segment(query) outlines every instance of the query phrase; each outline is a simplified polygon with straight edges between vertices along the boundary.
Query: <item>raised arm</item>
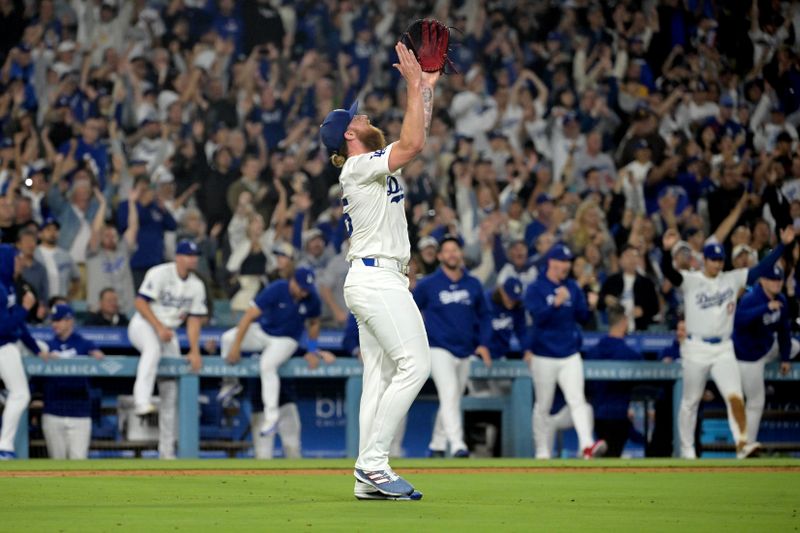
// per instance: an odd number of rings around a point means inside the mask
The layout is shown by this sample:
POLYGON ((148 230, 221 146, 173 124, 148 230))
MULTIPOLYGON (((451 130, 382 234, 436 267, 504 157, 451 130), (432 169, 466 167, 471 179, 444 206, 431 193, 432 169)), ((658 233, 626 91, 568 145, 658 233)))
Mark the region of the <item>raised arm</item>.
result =
POLYGON ((792 226, 788 226, 780 231, 781 242, 772 251, 772 252, 763 259, 755 266, 748 270, 747 283, 749 285, 753 284, 760 277, 766 274, 774 265, 781 256, 786 246, 792 244, 795 239, 795 233, 792 226))
POLYGON ((671 251, 674 246, 679 241, 679 236, 676 230, 671 229, 664 233, 663 242, 663 252, 661 264, 662 272, 667 279, 676 287, 682 286, 683 281, 683 276, 674 268, 671 251))
POLYGON ((399 139, 394 145, 389 156, 388 166, 391 173, 402 167, 422 151, 431 121, 433 100, 435 84, 439 77, 439 73, 423 73, 419 64, 413 54, 400 42, 395 47, 399 60, 394 66, 400 71, 407 84, 407 103, 399 139))

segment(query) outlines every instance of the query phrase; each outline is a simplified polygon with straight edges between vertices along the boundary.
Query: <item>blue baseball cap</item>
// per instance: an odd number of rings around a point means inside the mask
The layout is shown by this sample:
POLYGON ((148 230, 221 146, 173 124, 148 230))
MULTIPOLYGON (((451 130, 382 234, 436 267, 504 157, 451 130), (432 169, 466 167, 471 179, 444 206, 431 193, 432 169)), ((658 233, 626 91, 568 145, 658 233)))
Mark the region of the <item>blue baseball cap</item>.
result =
POLYGON ((773 268, 769 269, 762 277, 770 280, 779 280, 784 281, 784 272, 782 268, 778 265, 774 265, 773 268))
POLYGON ((310 268, 304 267, 300 267, 296 269, 294 275, 294 279, 301 289, 306 291, 310 291, 314 290, 315 276, 314 272, 310 268))
POLYGON ((540 205, 547 202, 554 202, 554 200, 552 196, 547 193, 540 193, 536 198, 536 205, 540 205))
POLYGON ((49 216, 45 218, 40 226, 40 229, 44 229, 46 227, 50 225, 54 225, 58 228, 60 229, 60 224, 58 220, 54 217, 53 216, 49 216))
POLYGON ((70 318, 74 318, 74 311, 70 305, 66 304, 57 304, 52 307, 51 312, 51 321, 58 321, 70 318))
POLYGON ((336 109, 328 113, 320 127, 320 134, 322 142, 330 152, 336 152, 340 149, 344 142, 344 135, 350 123, 357 112, 358 106, 358 101, 355 101, 348 110, 340 109, 336 109))
POLYGON ((547 254, 547 260, 568 261, 572 261, 574 258, 574 256, 570 249, 563 243, 558 243, 553 245, 547 254))
POLYGON ((704 246, 703 250, 703 254, 706 259, 713 260, 725 260, 725 251, 721 244, 716 243, 712 243, 704 246))
POLYGON ((735 106, 735 104, 734 100, 731 95, 726 93, 722 95, 720 99, 719 104, 721 107, 727 107, 731 108, 735 106))
POLYGON ((515 277, 510 277, 503 283, 503 290, 511 300, 515 302, 519 302, 522 298, 522 294, 523 290, 520 280, 515 277))
POLYGON ((198 256, 200 252, 196 243, 190 240, 182 240, 177 244, 176 251, 176 255, 181 255, 198 256))

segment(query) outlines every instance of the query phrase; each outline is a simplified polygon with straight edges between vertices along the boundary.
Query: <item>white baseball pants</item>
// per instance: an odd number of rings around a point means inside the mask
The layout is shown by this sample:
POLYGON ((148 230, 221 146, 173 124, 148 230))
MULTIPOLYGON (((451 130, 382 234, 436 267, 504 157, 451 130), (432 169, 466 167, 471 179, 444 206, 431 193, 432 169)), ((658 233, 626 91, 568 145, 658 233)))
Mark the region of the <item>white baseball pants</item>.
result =
MULTIPOLYGON (((139 409, 150 404, 157 373, 158 365, 161 357, 179 358, 181 354, 176 333, 169 342, 161 342, 153 326, 137 313, 131 320, 128 329, 128 336, 131 343, 141 354, 137 369, 133 392, 135 407, 139 409)), ((177 440, 177 383, 175 379, 158 379, 158 388, 160 400, 158 413, 159 419, 159 454, 161 458, 168 459, 175 458, 175 447, 177 440)))
POLYGON ((361 354, 364 367, 359 419, 360 428, 359 455, 355 464, 356 468, 370 471, 387 469, 391 446, 403 419, 431 372, 431 360, 425 327, 419 310, 408 288, 408 279, 405 275, 388 269, 365 266, 356 262, 349 270, 344 287, 345 300, 358 322, 361 354))
MULTIPOLYGON (((555 446, 555 442, 556 436, 559 431, 564 431, 574 427, 572 415, 568 406, 563 406, 557 413, 550 415, 548 422, 548 434, 547 436, 549 449, 553 450, 555 446)), ((593 410, 592 405, 587 402, 591 418, 593 421, 593 410)))
MULTIPOLYGON (((779 347, 776 339, 769 352, 757 361, 738 361, 739 370, 742 382, 742 389, 744 393, 748 442, 756 442, 765 403, 765 395, 764 372, 765 365, 779 358, 779 347)), ((792 338, 791 354, 793 358, 800 350, 800 342, 792 338)))
POLYGON ((86 459, 89 451, 91 434, 91 417, 65 417, 48 414, 43 414, 42 419, 42 428, 48 452, 48 456, 52 459, 86 459))
POLYGON ((433 434, 429 446, 430 450, 445 451, 449 443, 451 453, 467 449, 464 436, 461 408, 461 402, 468 379, 472 357, 461 358, 455 357, 450 351, 432 346, 430 350, 431 358, 431 375, 436 387, 440 405, 436 417, 433 434))
POLYGON ((585 449, 593 445, 593 420, 591 408, 585 399, 583 366, 580 354, 576 353, 564 358, 551 357, 535 355, 529 365, 534 388, 535 397, 532 420, 536 458, 549 459, 552 452, 550 414, 554 398, 556 385, 560 387, 568 405, 579 442, 579 454, 585 449))
MULTIPOLYGON (((264 405, 265 427, 272 425, 280 419, 279 406, 280 382, 278 374, 279 367, 289 359, 297 349, 299 343, 291 337, 274 337, 266 334, 258 324, 254 323, 249 326, 241 344, 241 352, 261 352, 259 365, 260 369, 262 400, 264 405)), ((226 359, 239 328, 231 328, 221 336, 221 356, 226 359)))
MULTIPOLYGON (((296 403, 287 403, 279 407, 279 419, 277 429, 277 433, 280 437, 285 459, 296 459, 301 458, 301 421, 296 403)), ((262 437, 257 429, 253 433, 254 454, 256 459, 272 459, 274 452, 275 433, 262 437)), ((264 424, 264 416, 262 412, 253 415, 251 422, 251 428, 261 428, 264 424)))
POLYGON ((737 446, 746 441, 746 418, 743 400, 741 379, 733 347, 733 342, 729 340, 716 344, 707 343, 701 340, 688 338, 681 344, 681 360, 683 372, 683 390, 679 413, 679 433, 681 445, 681 457, 691 459, 696 457, 694 441, 698 409, 709 375, 713 380, 722 395, 726 405, 729 424, 734 440, 737 446))
POLYGON ((22 357, 19 349, 15 343, 9 343, 0 347, 0 376, 7 390, 8 394, 2 416, 2 429, 0 429, 0 451, 14 451, 14 442, 20 420, 30 400, 30 393, 27 379, 22 362, 22 357))

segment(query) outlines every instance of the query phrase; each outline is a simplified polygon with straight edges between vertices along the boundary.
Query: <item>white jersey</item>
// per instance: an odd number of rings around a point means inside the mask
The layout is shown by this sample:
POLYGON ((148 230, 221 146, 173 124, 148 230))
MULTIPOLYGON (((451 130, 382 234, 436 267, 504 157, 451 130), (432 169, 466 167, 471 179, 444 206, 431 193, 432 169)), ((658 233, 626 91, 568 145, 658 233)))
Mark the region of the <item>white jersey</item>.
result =
POLYGON ((347 159, 342 169, 339 180, 342 188, 342 201, 346 227, 350 237, 350 247, 347 256, 348 261, 361 258, 383 258, 396 260, 405 265, 410 260, 410 245, 404 203, 404 194, 400 179, 400 170, 389 172, 388 161, 394 142, 385 148, 374 152, 351 157, 347 159))
POLYGON ((737 300, 740 290, 745 287, 749 270, 742 268, 720 273, 716 278, 710 278, 701 272, 679 271, 683 278, 681 287, 684 297, 686 332, 693 337, 708 338, 718 337, 724 339, 728 339, 732 333, 737 300))
POLYGON ((178 275, 175 263, 171 262, 152 267, 147 272, 137 294, 149 300, 150 307, 157 319, 168 328, 174 329, 180 326, 189 315, 204 316, 208 314, 205 287, 201 281, 194 273, 190 273, 185 280, 178 275))

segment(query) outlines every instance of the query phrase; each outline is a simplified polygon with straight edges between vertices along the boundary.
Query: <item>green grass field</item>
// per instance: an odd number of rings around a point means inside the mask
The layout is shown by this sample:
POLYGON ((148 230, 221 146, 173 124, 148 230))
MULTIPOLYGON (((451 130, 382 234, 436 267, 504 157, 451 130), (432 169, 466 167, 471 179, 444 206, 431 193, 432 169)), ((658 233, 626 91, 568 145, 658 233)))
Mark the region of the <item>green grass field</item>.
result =
POLYGON ((352 497, 351 460, 256 461, 240 460, 212 460, 161 462, 153 460, 101 460, 76 463, 42 460, 8 462, 0 466, 0 491, 6 496, 0 506, 0 531, 77 531, 218 531, 443 531, 457 533, 468 531, 750 531, 768 532, 797 531, 799 527, 800 460, 767 459, 742 462, 718 460, 696 461, 649 460, 549 461, 505 459, 501 460, 394 460, 395 470, 426 469, 406 476, 425 494, 421 502, 359 502, 352 497), (214 470, 272 470, 326 469, 313 474, 213 473, 214 470), (53 474, 49 477, 8 477, 20 471, 53 474), (105 471, 103 476, 68 477, 86 470, 105 471), (207 470, 209 475, 183 475, 179 469, 207 470), (547 471, 523 472, 514 469, 547 466, 547 471), (125 470, 153 471, 132 475, 125 470), (468 473, 452 469, 477 469, 468 473))

